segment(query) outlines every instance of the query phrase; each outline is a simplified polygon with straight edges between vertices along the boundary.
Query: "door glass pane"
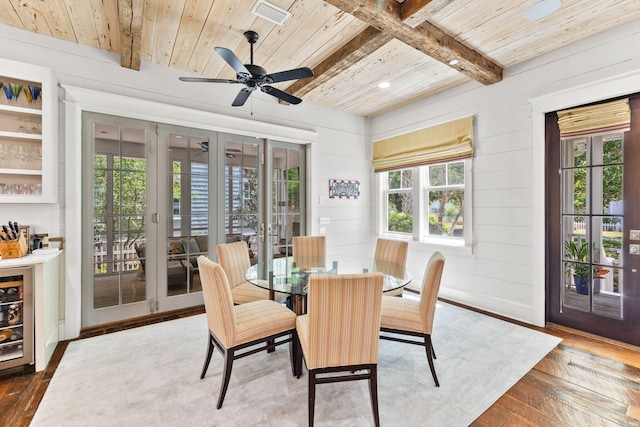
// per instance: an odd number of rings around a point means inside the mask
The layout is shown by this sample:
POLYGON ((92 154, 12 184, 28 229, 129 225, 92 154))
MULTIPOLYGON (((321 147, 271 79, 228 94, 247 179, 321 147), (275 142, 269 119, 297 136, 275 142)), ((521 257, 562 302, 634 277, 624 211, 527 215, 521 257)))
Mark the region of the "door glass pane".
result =
POLYGON ((587 161, 590 157, 588 151, 590 147, 587 138, 582 137, 574 139, 562 141, 562 149, 563 147, 561 163, 564 168, 568 168, 585 166, 587 165, 587 161))
POLYGON ((569 214, 584 214, 587 210, 588 206, 587 191, 587 184, 590 180, 589 169, 585 168, 572 169, 564 170, 562 174, 563 178, 563 187, 564 191, 563 204, 563 212, 569 214))
POLYGON ((209 139, 186 134, 170 134, 169 136, 168 155, 168 186, 171 197, 168 206, 168 226, 166 251, 167 255, 167 296, 182 295, 201 291, 200 279, 197 262, 197 257, 201 255, 208 256, 208 233, 209 183, 208 179, 209 139))
POLYGON ((623 287, 622 262, 623 189, 622 184, 623 169, 622 162, 622 139, 620 133, 576 138, 562 141, 562 189, 563 279, 562 305, 583 311, 619 319, 623 317, 622 306, 623 287))
POLYGON ((145 130, 104 124, 94 123, 94 130, 93 221, 94 245, 93 262, 94 288, 93 308, 104 308, 146 300, 146 286, 143 266, 134 246, 144 244, 146 209, 146 185, 145 130))
POLYGON ((272 201, 273 216, 272 221, 272 244, 274 257, 287 256, 292 254, 292 237, 300 234, 301 189, 303 184, 301 180, 301 154, 298 148, 292 149, 273 147, 272 152, 272 174, 273 178, 272 201))
POLYGON ((251 263, 257 262, 258 244, 258 164, 257 160, 258 150, 257 144, 225 141, 225 202, 224 213, 226 242, 229 243, 244 240, 249 246, 251 263))

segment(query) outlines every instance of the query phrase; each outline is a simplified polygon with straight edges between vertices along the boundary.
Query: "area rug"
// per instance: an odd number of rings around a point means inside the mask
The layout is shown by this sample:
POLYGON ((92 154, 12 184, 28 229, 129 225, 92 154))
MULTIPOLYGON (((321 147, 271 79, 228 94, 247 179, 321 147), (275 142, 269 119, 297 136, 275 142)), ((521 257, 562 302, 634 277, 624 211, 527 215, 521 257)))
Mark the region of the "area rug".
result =
MULTIPOLYGON (((204 380, 199 379, 207 342, 207 329, 205 315, 190 317, 77 341, 70 343, 32 421, 33 426, 307 426, 307 400, 308 378, 305 372, 299 380, 291 375, 288 346, 280 346, 274 354, 264 352, 236 361, 223 407, 217 411, 215 407, 221 381, 222 361, 221 353, 215 352, 204 380)), ((480 415, 560 342, 558 338, 438 301, 433 338, 437 358, 435 364, 441 387, 435 388, 422 347, 381 340, 379 349, 378 382, 381 425, 390 426, 466 426, 480 415)), ((374 424, 366 381, 344 383, 322 384, 317 387, 315 420, 317 426, 366 426, 374 424)))

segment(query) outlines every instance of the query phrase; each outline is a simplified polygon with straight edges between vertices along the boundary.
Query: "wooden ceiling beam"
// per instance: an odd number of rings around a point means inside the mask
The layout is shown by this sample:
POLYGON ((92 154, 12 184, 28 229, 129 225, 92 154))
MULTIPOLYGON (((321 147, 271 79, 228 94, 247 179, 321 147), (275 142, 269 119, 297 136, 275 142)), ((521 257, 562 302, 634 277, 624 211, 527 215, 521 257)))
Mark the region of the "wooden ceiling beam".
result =
MULTIPOLYGON (((369 26, 359 34, 332 54, 313 69, 314 75, 313 77, 297 81, 288 87, 286 91, 298 97, 302 97, 344 71, 354 64, 370 55, 377 50, 393 39, 376 28, 369 26)), ((406 0, 403 6, 408 2, 412 3, 409 9, 418 10, 425 7, 430 3, 434 1, 439 2, 444 0, 406 0)), ((396 7, 395 13, 402 13, 401 5, 394 1, 397 6, 391 6, 396 7)))
POLYGON ((491 84, 502 80, 502 67, 478 52, 457 41, 440 29, 427 21, 421 23, 414 28, 402 21, 402 5, 393 0, 385 0, 381 7, 377 7, 377 0, 324 0, 328 3, 350 14, 373 27, 377 28, 382 32, 416 49, 475 80, 484 84, 491 84), (454 59, 459 61, 454 65, 449 63, 454 59))
POLYGON ((142 38, 142 33, 144 18, 144 8, 145 0, 117 0, 118 8, 120 36, 121 62, 122 67, 139 71, 141 62, 142 38))
MULTIPOLYGON (((286 91, 298 97, 302 97, 347 69, 355 63, 371 54, 394 38, 394 37, 374 27, 370 26, 315 67, 313 77, 297 81, 288 87, 286 91)), ((393 0, 387 0, 383 5, 384 10, 409 27, 420 27, 416 31, 420 32, 424 31, 433 35, 439 35, 445 44, 453 39, 434 26, 426 22, 429 16, 456 0, 407 0, 401 4, 393 0)), ((499 69, 496 82, 502 79, 502 68, 492 63, 499 69)), ((462 72, 466 69, 461 62, 455 68, 462 72)), ((446 65, 451 66, 448 59, 446 65)), ((480 57, 481 62, 486 58, 480 57)))
POLYGON ((287 92, 291 93, 298 97, 302 97, 308 93, 342 72, 358 61, 368 56, 381 47, 393 39, 392 37, 385 34, 373 27, 368 27, 332 54, 313 69, 314 76, 297 81, 287 88, 287 92))

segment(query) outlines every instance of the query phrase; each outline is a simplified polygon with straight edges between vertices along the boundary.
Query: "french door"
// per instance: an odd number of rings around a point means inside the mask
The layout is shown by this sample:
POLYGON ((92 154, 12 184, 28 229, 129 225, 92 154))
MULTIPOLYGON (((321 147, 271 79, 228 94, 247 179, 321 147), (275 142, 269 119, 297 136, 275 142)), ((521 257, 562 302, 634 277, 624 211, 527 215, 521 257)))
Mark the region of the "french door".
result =
POLYGON ((628 343, 640 345, 640 268, 640 195, 638 188, 640 177, 640 96, 631 96, 629 100, 631 115, 631 130, 627 132, 613 132, 560 139, 557 113, 546 114, 547 185, 547 320, 628 343))
POLYGON ((304 203, 305 165, 304 146, 280 142, 85 112, 83 119, 83 219, 83 327, 106 323, 154 313, 203 304, 197 258, 201 255, 216 259, 215 245, 240 240, 246 241, 252 263, 291 253, 291 237, 304 229, 304 203))
POLYGON ((220 173, 219 180, 224 183, 224 190, 220 195, 224 213, 224 221, 220 223, 218 232, 227 243, 243 240, 247 243, 252 264, 269 262, 272 258, 291 255, 292 237, 298 235, 305 230, 305 187, 306 165, 304 146, 290 143, 225 134, 219 134, 219 148, 224 158, 224 170, 220 173))
POLYGON ((215 212, 209 206, 210 156, 205 148, 212 138, 215 143, 215 133, 85 112, 83 120, 84 145, 83 202, 83 327, 201 304, 202 298, 196 258, 208 254, 209 225, 215 212))

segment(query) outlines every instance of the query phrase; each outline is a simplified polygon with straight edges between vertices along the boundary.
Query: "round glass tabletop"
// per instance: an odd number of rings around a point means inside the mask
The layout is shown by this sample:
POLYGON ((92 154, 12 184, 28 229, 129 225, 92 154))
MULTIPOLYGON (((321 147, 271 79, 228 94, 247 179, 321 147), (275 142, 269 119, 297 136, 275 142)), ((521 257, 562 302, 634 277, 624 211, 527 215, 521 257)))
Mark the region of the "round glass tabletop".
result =
POLYGON ((343 256, 335 256, 324 259, 320 257, 297 259, 295 263, 293 257, 274 258, 268 266, 259 263, 250 267, 247 271, 245 277, 247 281, 257 286, 273 291, 295 295, 307 295, 309 276, 313 274, 351 274, 367 272, 381 272, 384 276, 383 292, 391 291, 405 286, 411 282, 412 277, 408 270, 399 265, 370 258, 343 256))

